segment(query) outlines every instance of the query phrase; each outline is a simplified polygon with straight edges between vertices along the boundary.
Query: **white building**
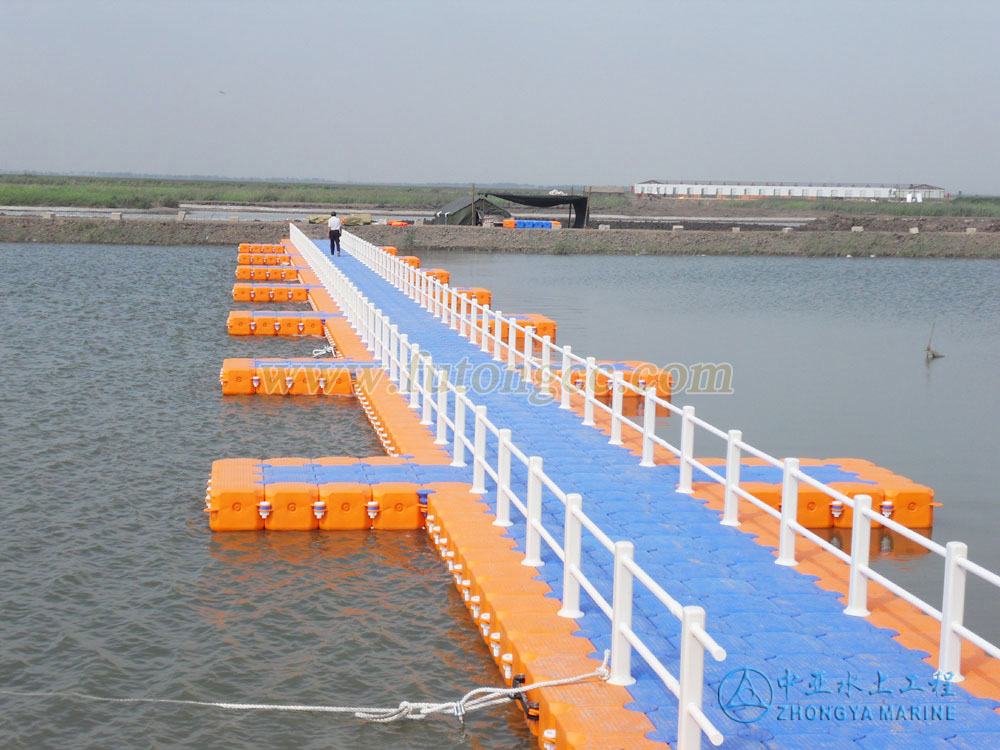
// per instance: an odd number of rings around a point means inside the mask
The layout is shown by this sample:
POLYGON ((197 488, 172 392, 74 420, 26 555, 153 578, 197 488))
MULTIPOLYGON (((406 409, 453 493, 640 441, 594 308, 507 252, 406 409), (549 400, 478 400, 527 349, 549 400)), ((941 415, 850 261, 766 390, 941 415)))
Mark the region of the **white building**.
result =
POLYGON ((803 183, 788 182, 784 183, 725 181, 671 181, 649 180, 632 185, 632 192, 637 195, 650 195, 669 197, 751 199, 768 198, 791 198, 820 199, 827 198, 897 200, 916 201, 944 199, 946 195, 944 188, 924 184, 916 185, 883 184, 803 183))

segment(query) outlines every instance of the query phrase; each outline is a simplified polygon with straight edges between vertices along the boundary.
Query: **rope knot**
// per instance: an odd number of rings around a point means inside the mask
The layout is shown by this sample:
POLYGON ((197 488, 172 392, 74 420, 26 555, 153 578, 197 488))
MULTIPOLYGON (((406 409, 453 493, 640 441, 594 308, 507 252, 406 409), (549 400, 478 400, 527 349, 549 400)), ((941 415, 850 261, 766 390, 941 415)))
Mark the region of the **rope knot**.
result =
POLYGON ((607 681, 611 677, 611 672, 609 668, 610 654, 610 650, 605 650, 602 665, 595 670, 596 675, 603 681, 607 681))

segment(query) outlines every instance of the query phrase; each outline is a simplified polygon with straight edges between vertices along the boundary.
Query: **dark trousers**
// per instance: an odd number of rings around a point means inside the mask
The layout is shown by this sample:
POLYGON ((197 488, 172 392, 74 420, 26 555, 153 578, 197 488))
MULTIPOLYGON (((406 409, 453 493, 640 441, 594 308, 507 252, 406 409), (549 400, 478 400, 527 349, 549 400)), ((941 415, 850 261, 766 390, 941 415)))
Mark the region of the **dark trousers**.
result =
POLYGON ((331 256, 335 253, 339 255, 341 251, 340 244, 341 230, 330 230, 329 234, 330 248, 331 256))

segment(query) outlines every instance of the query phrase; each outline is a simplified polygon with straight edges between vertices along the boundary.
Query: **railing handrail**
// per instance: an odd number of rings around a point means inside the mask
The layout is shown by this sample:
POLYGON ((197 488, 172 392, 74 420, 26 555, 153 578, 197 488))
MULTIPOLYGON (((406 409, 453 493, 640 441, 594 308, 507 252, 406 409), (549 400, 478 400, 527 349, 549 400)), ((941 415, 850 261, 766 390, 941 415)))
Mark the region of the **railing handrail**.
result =
MULTIPOLYGON (((586 527, 605 549, 610 538, 577 506, 573 507, 568 501, 570 497, 542 469, 542 458, 527 456, 510 444, 510 452, 528 469, 528 498, 522 503, 510 486, 502 487, 499 460, 495 470, 486 460, 485 437, 469 441, 464 434, 464 409, 471 406, 475 416, 476 436, 484 436, 487 430, 499 438, 501 431, 486 416, 486 407, 477 405, 454 384, 450 383, 444 370, 434 370, 431 358, 422 354, 400 357, 400 352, 412 353, 419 348, 411 341, 409 349, 393 342, 394 331, 387 316, 368 302, 340 270, 328 264, 324 267, 314 262, 324 257, 310 240, 291 224, 292 240, 331 293, 338 287, 341 292, 353 291, 358 299, 349 301, 344 313, 375 357, 401 373, 407 373, 411 391, 416 397, 410 405, 423 415, 422 424, 433 424, 433 412, 441 406, 434 397, 442 385, 455 396, 456 408, 461 402, 463 417, 452 420, 457 460, 459 444, 473 452, 473 493, 483 493, 483 475, 488 473, 497 484, 498 509, 501 495, 513 502, 526 519, 526 564, 531 564, 530 558, 537 556, 539 542, 544 541, 568 567, 573 566, 573 578, 584 588, 602 611, 608 614, 607 602, 579 568, 579 561, 565 561, 565 551, 541 522, 541 487, 546 486, 565 505, 567 521, 571 517, 580 520, 579 528, 586 527), (330 273, 330 269, 339 274, 340 285, 330 273), (417 377, 417 368, 422 368, 423 377, 417 377), (433 382, 435 377, 439 379, 437 389, 433 382)), ((632 581, 635 577, 682 622, 681 678, 674 677, 644 643, 637 649, 658 676, 669 675, 668 687, 679 699, 679 719, 682 735, 689 738, 678 743, 679 750, 700 748, 700 734, 703 730, 714 744, 721 744, 723 736, 702 713, 700 695, 703 676, 699 673, 697 695, 681 696, 673 685, 683 685, 685 654, 694 649, 707 649, 719 662, 725 658, 725 651, 704 629, 704 610, 699 607, 684 607, 679 616, 672 605, 678 604, 632 559, 631 542, 614 543, 615 557, 615 603, 612 609, 612 654, 610 683, 626 685, 632 683, 629 652, 639 636, 631 631, 632 581), (627 574, 628 605, 619 602, 619 577, 627 574), (621 545, 628 545, 628 556, 619 557, 621 545), (689 620, 701 623, 698 630, 690 628, 689 620), (618 610, 627 606, 627 618, 618 614, 618 610)), ((349 254, 355 243, 364 242, 346 232, 342 242, 349 254)), ((564 616, 579 616, 583 613, 560 612, 564 616)), ((688 656, 688 661, 701 663, 703 659, 688 656)), ((377 253, 372 245, 368 252, 377 253)))
MULTIPOLYGON (((955 680, 962 680, 960 647, 954 647, 954 638, 961 637, 1000 659, 1000 648, 963 626, 965 573, 969 572, 1000 589, 1000 576, 962 557, 952 565, 946 565, 945 598, 958 587, 962 595, 953 594, 952 606, 940 610, 871 570, 867 562, 852 554, 850 577, 852 588, 857 590, 857 599, 866 594, 865 582, 870 579, 904 592, 903 597, 941 622, 941 649, 939 673, 952 675, 955 680)), ((642 466, 655 465, 651 454, 647 456, 646 446, 661 445, 680 460, 681 481, 678 491, 691 493, 691 467, 706 468, 692 456, 693 428, 699 427, 713 435, 727 440, 729 451, 738 455, 745 451, 788 474, 788 459, 778 459, 730 435, 695 416, 692 406, 681 408, 624 380, 616 379, 617 386, 645 399, 646 405, 683 417, 682 430, 689 429, 689 439, 678 449, 655 434, 655 428, 643 428, 644 454, 642 466)), ((722 523, 738 526, 738 502, 741 498, 779 518, 781 537, 786 540, 785 553, 779 555, 779 562, 794 565, 794 538, 802 535, 842 561, 847 556, 827 541, 797 523, 797 509, 779 514, 772 513, 762 501, 714 471, 706 474, 726 488, 726 506, 722 523)), ((354 237, 371 253, 367 265, 418 301, 430 307, 432 299, 454 299, 461 296, 448 285, 412 268, 402 274, 398 273, 399 260, 354 237), (424 279, 417 285, 410 280, 420 278, 424 279)), ((805 482, 852 510, 855 518, 873 520, 883 528, 899 534, 948 561, 947 548, 868 508, 858 511, 856 500, 810 477, 798 468, 796 459, 795 470, 788 476, 797 482, 805 482)), ((508 345, 508 362, 512 364, 520 360, 526 374, 542 366, 533 356, 534 346, 528 347, 528 342, 542 341, 531 326, 498 314, 493 334, 485 329, 480 332, 484 349, 492 337, 498 352, 504 347, 499 331, 502 325, 508 325, 510 343, 514 341, 516 332, 521 332, 525 342, 524 351, 508 345)), ((611 412, 613 429, 616 421, 636 430, 637 424, 625 419, 594 397, 587 387, 577 388, 565 376, 560 381, 564 392, 582 396, 584 403, 584 424, 593 424, 593 407, 611 412)), ((592 358, 585 359, 563 347, 543 341, 543 353, 558 353, 577 370, 580 365, 589 369, 588 381, 598 373, 614 379, 614 371, 601 368, 592 358)), ((475 322, 482 312, 489 314, 489 307, 472 300, 458 306, 469 310, 469 326, 461 319, 462 334, 474 338, 475 322)), ((870 536, 870 524, 855 524, 855 538, 870 536)), ((846 608, 847 614, 868 615, 867 608, 859 604, 846 608)))

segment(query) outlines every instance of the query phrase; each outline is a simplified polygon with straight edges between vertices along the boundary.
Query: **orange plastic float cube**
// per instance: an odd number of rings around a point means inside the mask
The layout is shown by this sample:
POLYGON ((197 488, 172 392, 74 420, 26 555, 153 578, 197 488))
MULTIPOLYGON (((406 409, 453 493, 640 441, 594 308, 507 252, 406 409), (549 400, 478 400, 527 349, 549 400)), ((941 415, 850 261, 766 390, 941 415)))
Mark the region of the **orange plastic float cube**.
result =
POLYGON ((220 376, 220 380, 223 395, 251 395, 257 391, 253 381, 256 371, 254 360, 242 358, 232 358, 224 360, 220 376))
POLYGON ((462 297, 467 297, 482 305, 492 305, 492 294, 490 290, 479 287, 452 287, 452 289, 462 297))
POLYGON ((323 336, 325 332, 324 325, 324 318, 316 315, 304 316, 296 321, 296 329, 297 335, 310 336, 323 336))
POLYGON ((313 509, 313 504, 318 498, 317 485, 303 482, 279 482, 265 485, 265 500, 270 503, 270 513, 264 520, 265 528, 272 530, 308 530, 318 528, 318 522, 313 509))
POLYGON ((535 335, 539 337, 549 336, 553 344, 556 340, 557 324, 551 319, 541 314, 528 313, 513 316, 522 327, 530 326, 535 329, 535 335))
POLYGON ((394 246, 384 246, 380 249, 386 253, 393 256, 398 256, 398 249, 394 246))
POLYGON ((301 457, 279 457, 275 458, 269 458, 261 463, 270 467, 289 466, 305 466, 311 464, 312 462, 311 458, 301 457))
POLYGON ((272 336, 277 334, 280 330, 281 318, 265 312, 255 313, 251 313, 253 325, 251 328, 253 335, 267 335, 272 336), (274 326, 277 321, 279 327, 274 326))
POLYGON ((231 311, 228 317, 227 324, 227 328, 230 335, 251 335, 252 312, 246 311, 231 311))
POLYGON ((898 484, 890 483, 884 486, 884 500, 892 505, 890 518, 910 528, 930 528, 933 524, 933 509, 941 504, 934 502, 934 490, 930 488, 919 484, 907 482, 898 484))
POLYGON ((420 268, 420 259, 416 256, 398 256, 399 260, 413 268, 420 268))
POLYGON ((353 395, 350 373, 347 369, 331 369, 321 370, 317 375, 317 381, 316 392, 325 395, 353 395))
POLYGON ((445 269, 437 268, 428 268, 423 271, 445 285, 450 282, 450 272, 445 269))
MULTIPOLYGON (((368 514, 368 501, 372 498, 370 485, 359 483, 325 483, 318 486, 318 497, 323 512, 318 521, 318 528, 325 530, 351 530, 370 529, 371 520, 368 514)), ((317 459, 317 464, 330 459, 317 459)))
POLYGON ((290 388, 290 383, 286 382, 286 376, 285 368, 268 362, 268 360, 259 360, 257 367, 257 375, 259 379, 259 383, 256 393, 263 395, 283 395, 287 394, 290 388))
POLYGON ((249 283, 239 283, 234 284, 232 294, 234 301, 245 302, 250 302, 253 298, 253 285, 249 283))
POLYGON ((798 496, 797 521, 806 528, 815 529, 831 528, 833 524, 833 518, 831 508, 832 497, 805 483, 799 483, 798 496))
POLYGON ((410 483, 380 483, 372 486, 372 499, 377 505, 378 511, 372 523, 372 529, 392 529, 397 530, 420 529, 423 524, 423 518, 419 510, 417 490, 420 486, 410 483))
POLYGON ((238 531, 255 530, 264 528, 264 520, 258 512, 258 505, 264 498, 263 485, 256 483, 261 476, 259 460, 254 459, 239 458, 218 460, 213 463, 210 486, 207 501, 207 509, 210 519, 210 528, 214 531, 238 531))

